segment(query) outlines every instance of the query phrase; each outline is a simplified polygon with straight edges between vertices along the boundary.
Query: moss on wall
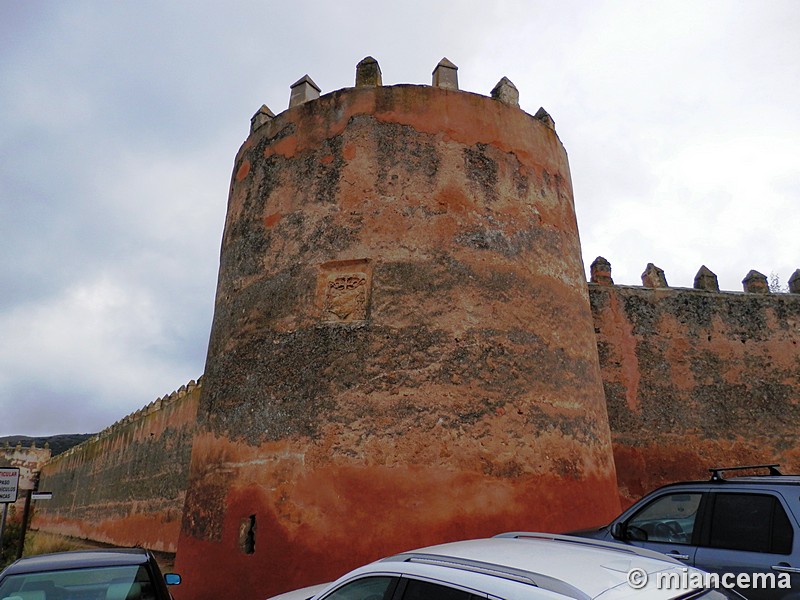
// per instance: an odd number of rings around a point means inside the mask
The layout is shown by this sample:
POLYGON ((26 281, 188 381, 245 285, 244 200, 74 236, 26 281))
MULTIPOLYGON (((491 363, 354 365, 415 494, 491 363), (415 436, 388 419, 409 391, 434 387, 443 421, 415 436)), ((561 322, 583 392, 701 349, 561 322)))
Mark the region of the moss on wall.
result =
POLYGON ((42 467, 39 489, 53 492, 52 500, 38 502, 32 527, 43 531, 120 545, 138 545, 166 552, 175 552, 183 507, 198 403, 201 386, 192 384, 124 419, 88 441, 54 458, 42 467))
POLYGON ((709 467, 770 462, 780 462, 788 472, 800 472, 800 448, 797 443, 797 424, 800 420, 800 295, 715 292, 675 288, 655 289, 591 284, 590 295, 614 447, 615 461, 623 502, 628 502, 657 486, 676 479, 707 478, 709 467))

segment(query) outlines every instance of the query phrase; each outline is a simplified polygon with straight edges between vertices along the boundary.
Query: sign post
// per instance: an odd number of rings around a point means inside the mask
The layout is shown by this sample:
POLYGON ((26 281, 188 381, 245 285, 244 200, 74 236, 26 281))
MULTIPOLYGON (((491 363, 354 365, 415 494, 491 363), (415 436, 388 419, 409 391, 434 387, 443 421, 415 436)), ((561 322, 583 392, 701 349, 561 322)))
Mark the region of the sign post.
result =
POLYGON ((6 520, 7 519, 8 505, 7 503, 3 503, 2 516, 0 522, 0 558, 2 557, 4 545, 4 535, 6 520))
POLYGON ((19 544, 17 550, 17 554, 16 558, 21 559, 24 551, 24 545, 30 510, 32 493, 32 490, 27 490, 21 526, 19 544))
POLYGON ((18 493, 20 469, 13 467, 0 467, 0 503, 12 503, 16 502, 18 493))
POLYGON ((0 522, 0 554, 2 553, 8 505, 16 501, 18 493, 19 479, 20 469, 13 467, 0 467, 0 502, 3 506, 2 515, 0 522))

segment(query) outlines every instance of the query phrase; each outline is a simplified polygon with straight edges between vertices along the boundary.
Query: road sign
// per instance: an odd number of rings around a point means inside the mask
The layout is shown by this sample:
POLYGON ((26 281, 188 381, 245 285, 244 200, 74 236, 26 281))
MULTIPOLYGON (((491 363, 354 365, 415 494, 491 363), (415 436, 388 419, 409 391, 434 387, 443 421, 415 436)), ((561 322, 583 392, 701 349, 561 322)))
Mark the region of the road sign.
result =
POLYGON ((32 501, 33 500, 48 500, 52 499, 53 493, 51 492, 33 492, 31 496, 32 501))
POLYGON ((16 502, 18 493, 20 468, 11 467, 0 467, 0 503, 12 503, 16 502))

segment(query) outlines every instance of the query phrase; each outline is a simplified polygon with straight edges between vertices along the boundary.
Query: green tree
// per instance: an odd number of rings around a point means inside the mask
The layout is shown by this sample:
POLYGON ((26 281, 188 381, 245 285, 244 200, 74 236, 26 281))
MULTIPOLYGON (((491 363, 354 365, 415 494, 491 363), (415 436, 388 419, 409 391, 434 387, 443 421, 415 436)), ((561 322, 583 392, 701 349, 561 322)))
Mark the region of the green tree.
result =
POLYGON ((775 293, 788 293, 788 285, 782 285, 778 274, 772 271, 769 276, 769 288, 770 292, 775 293))

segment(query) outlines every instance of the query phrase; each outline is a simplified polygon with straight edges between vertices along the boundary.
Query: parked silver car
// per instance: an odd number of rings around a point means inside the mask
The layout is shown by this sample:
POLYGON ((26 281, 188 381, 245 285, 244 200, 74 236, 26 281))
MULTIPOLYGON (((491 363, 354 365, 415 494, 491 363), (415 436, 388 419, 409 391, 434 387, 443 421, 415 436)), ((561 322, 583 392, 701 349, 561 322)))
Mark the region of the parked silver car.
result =
MULTIPOLYGON (((517 532, 504 534, 491 538, 454 542, 402 553, 358 568, 332 583, 316 589, 313 600, 476 600, 480 599, 527 600, 623 600, 670 600, 675 599, 724 600, 741 596, 704 587, 701 573, 655 552, 621 545, 559 535, 517 532)), ((306 588, 275 597, 281 600, 308 600, 311 589, 306 588)))

